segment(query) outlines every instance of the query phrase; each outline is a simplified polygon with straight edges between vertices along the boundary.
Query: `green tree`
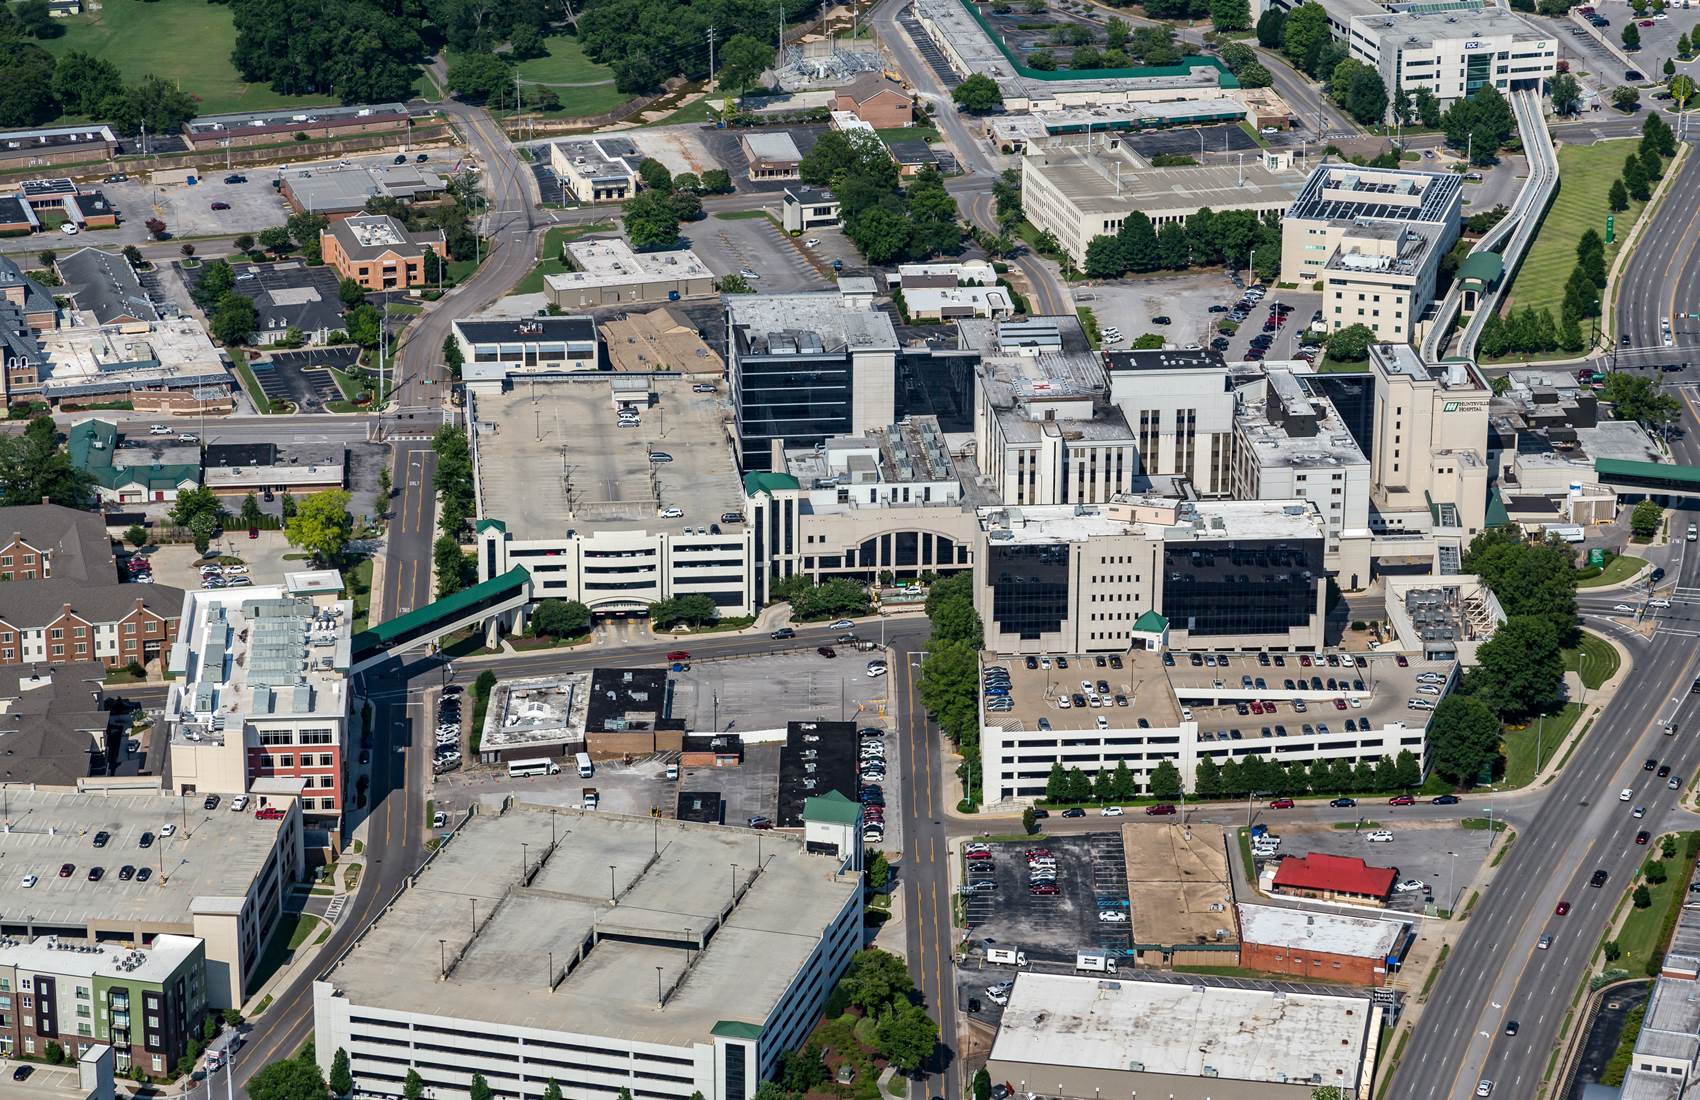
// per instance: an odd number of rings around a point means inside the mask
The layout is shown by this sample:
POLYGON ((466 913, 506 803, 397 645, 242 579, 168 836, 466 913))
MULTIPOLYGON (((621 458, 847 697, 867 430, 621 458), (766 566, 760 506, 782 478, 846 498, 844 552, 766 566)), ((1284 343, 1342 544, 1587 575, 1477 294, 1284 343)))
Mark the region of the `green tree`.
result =
POLYGON ((467 557, 456 538, 450 534, 444 533, 439 535, 433 543, 433 564, 436 577, 436 596, 440 599, 459 591, 468 584, 470 571, 467 557))
POLYGON ((1562 72, 1554 76, 1549 85, 1550 95, 1555 113, 1561 116, 1579 113, 1581 101, 1581 89, 1579 83, 1573 75, 1567 72, 1562 72))
POLYGON ((1626 113, 1635 110, 1639 103, 1640 95, 1638 89, 1625 85, 1621 85, 1614 88, 1611 94, 1611 100, 1614 107, 1626 113))
POLYGON ((1367 360, 1370 345, 1375 341, 1374 332, 1367 326, 1360 323, 1345 327, 1329 335, 1326 342, 1327 351, 1329 359, 1345 362, 1359 362, 1367 360))
POLYGON ((1663 164, 1657 152, 1651 149, 1641 151, 1640 158, 1642 169, 1650 183, 1658 181, 1663 175, 1663 164))
POLYGON ((877 948, 869 948, 857 953, 841 981, 841 986, 850 1003, 863 1009, 865 1014, 874 1015, 895 1001, 906 998, 915 987, 903 959, 877 948))
POLYGON ((990 1100, 993 1085, 988 1070, 983 1065, 975 1074, 972 1083, 973 1100, 990 1100))
POLYGON ((679 240, 679 216, 666 195, 656 191, 641 191, 622 205, 627 235, 636 249, 664 249, 676 246, 679 240))
POLYGON ((964 110, 974 114, 983 114, 1002 108, 1003 102, 1000 86, 988 76, 982 73, 973 73, 952 91, 952 99, 964 110))
POLYGON ((1636 504, 1631 514, 1632 535, 1638 540, 1650 540, 1657 532, 1663 518, 1663 508, 1652 499, 1644 499, 1636 504))
POLYGON ((1251 25, 1250 9, 1247 0, 1211 0, 1210 13, 1213 26, 1218 32, 1230 32, 1248 29, 1251 25))
POLYGON ((1620 39, 1625 49, 1630 52, 1639 51, 1641 44, 1639 30, 1634 20, 1626 20, 1620 35, 1620 39))
POLYGON ((1077 803, 1084 803, 1093 800, 1093 788, 1091 780, 1082 769, 1077 766, 1071 768, 1068 773, 1067 796, 1065 801, 1077 803))
POLYGON ((773 45, 764 39, 748 34, 740 34, 728 39, 718 58, 717 82, 720 89, 741 93, 754 84, 774 61, 775 53, 773 45))
POLYGON ((1293 65, 1314 78, 1324 75, 1319 71, 1319 63, 1332 42, 1327 15, 1320 3, 1302 3, 1287 13, 1282 32, 1282 51, 1293 65))
POLYGON ((198 487, 179 494, 168 514, 173 523, 179 526, 189 526, 195 517, 203 514, 208 515, 216 521, 222 516, 223 512, 220 500, 209 488, 198 487))
POLYGON ((719 617, 719 609, 712 599, 706 595, 692 594, 673 597, 653 604, 650 613, 651 621, 657 628, 665 630, 681 625, 700 626, 713 624, 719 617))
POLYGON ((1045 797, 1046 801, 1055 804, 1059 804, 1067 801, 1068 791, 1068 775, 1061 762, 1054 761, 1047 779, 1045 797))
POLYGON ((1033 835, 1038 831, 1037 826, 1037 814, 1033 806, 1026 806, 1023 811, 1022 820, 1023 830, 1026 835, 1033 835))
POLYGON ((1346 59, 1336 65, 1329 79, 1329 95, 1360 124, 1379 123, 1387 112, 1387 96, 1384 82, 1376 69, 1353 59, 1346 59))
POLYGON ((1649 860, 1643 868, 1643 874, 1647 882, 1652 885, 1660 885, 1667 881, 1668 873, 1666 866, 1661 860, 1649 860))
POLYGON ((776 1077, 789 1093, 798 1094, 806 1093, 829 1078, 829 1071, 819 1048, 810 1042, 802 1050, 785 1052, 782 1056, 776 1077))
POLYGON ((531 613, 530 620, 532 633, 562 639, 579 636, 587 632, 590 626, 592 617, 590 609, 581 602, 556 599, 545 599, 539 601, 531 613))
MULTIPOLYGON (((1454 694, 1447 697, 1436 707, 1430 728, 1433 755, 1432 766, 1435 773, 1447 781, 1457 783, 1473 783, 1479 773, 1497 759, 1500 736, 1500 723, 1493 710, 1479 698, 1454 694)), ((1361 783, 1357 789, 1369 789, 1361 783)))
POLYGON ((1088 278, 1101 279, 1119 278, 1127 272, 1128 264, 1120 238, 1115 235, 1097 235, 1090 240, 1085 254, 1083 269, 1088 278))
POLYGON ((349 340, 367 349, 375 349, 379 345, 383 315, 374 305, 363 303, 346 312, 344 323, 349 340))
POLYGON ((234 291, 228 291, 219 300, 210 320, 209 327, 212 335, 221 343, 228 347, 236 347, 246 345, 252 337, 258 319, 256 308, 252 300, 234 291))
POLYGON ((445 337, 441 351, 443 360, 451 379, 458 381, 461 377, 461 373, 464 363, 464 356, 457 341, 452 334, 445 337))
POLYGON ((1622 212, 1626 210, 1629 204, 1629 199, 1627 190, 1621 178, 1613 180, 1609 190, 1608 199, 1610 209, 1614 212, 1622 212))
POLYGON ((1678 400, 1662 390, 1652 379, 1622 371, 1610 373, 1600 390, 1600 400, 1611 405, 1614 418, 1659 426, 1672 423, 1681 407, 1678 400))
POLYGON ((1423 779, 1420 762, 1410 750, 1402 750, 1394 762, 1394 787, 1408 790, 1422 786, 1423 779))
POLYGON ((1645 909, 1650 907, 1652 902, 1650 891, 1645 884, 1637 884, 1632 895, 1632 902, 1635 909, 1645 909))
POLYGON ((1283 46, 1284 38, 1285 12, 1269 6, 1259 18, 1256 27, 1256 36, 1259 45, 1267 49, 1277 49, 1283 46))
POLYGON ((926 604, 926 612, 931 628, 931 637, 950 642, 962 642, 977 650, 983 644, 983 626, 973 605, 972 573, 964 571, 935 582, 929 589, 926 604))
POLYGON ((333 1062, 328 1082, 331 1092, 340 1097, 346 1097, 352 1093, 354 1086, 349 1057, 345 1049, 339 1047, 333 1057, 333 1062))
POLYGON ((60 56, 53 73, 52 91, 67 113, 98 119, 105 116, 108 102, 123 95, 122 76, 112 63, 79 50, 71 50, 60 56))
POLYGON ((1574 630, 1575 610, 1575 573, 1572 554, 1567 546, 1554 540, 1532 543, 1524 542, 1514 531, 1494 530, 1477 535, 1472 541, 1463 563, 1463 571, 1477 574, 1493 590, 1507 616, 1538 615, 1548 618, 1558 632, 1561 644, 1568 644, 1574 630))
POLYGON ((716 168, 705 170, 701 176, 703 190, 709 194, 719 194, 730 193, 733 189, 729 173, 726 169, 716 168))
POLYGON ((353 496, 345 490, 333 489, 310 494, 300 501, 295 515, 288 520, 285 527, 286 538, 290 545, 309 554, 321 566, 333 566, 341 562, 352 534, 353 518, 348 509, 353 496))
POLYGON ((450 65, 447 74, 450 90, 471 100, 500 105, 504 97, 511 99, 515 87, 512 69, 505 60, 491 52, 480 52, 462 55, 450 65))
POLYGON ((1156 233, 1150 218, 1142 211, 1135 210, 1126 217, 1117 234, 1117 239, 1127 270, 1143 273, 1157 270, 1160 264, 1160 253, 1156 233))
POLYGON ((906 1074, 917 1072, 932 1056, 938 1044, 938 1026, 921 1007, 906 1001, 898 1001, 881 1014, 875 1034, 877 1044, 893 1067, 906 1074))
POLYGON ((474 1073, 471 1079, 468 1096, 470 1100, 494 1100, 494 1092, 482 1074, 474 1073))
POLYGON ((1614 962, 1621 957, 1622 953, 1620 945, 1614 940, 1609 940, 1602 943, 1602 952, 1607 962, 1614 962))
POLYGON ((341 304, 347 309, 351 309, 366 302, 366 290, 360 283, 350 278, 344 277, 339 280, 338 294, 341 304))
MULTIPOLYGON (((558 1083, 551 1077, 547 1082, 542 1096, 542 1100, 562 1100, 562 1091, 558 1083)), ((404 1100, 409 1100, 404 1095, 404 1100)))
POLYGON ((640 161, 637 171, 644 187, 667 194, 675 190, 671 173, 660 161, 650 157, 645 157, 640 161))
POLYGON ((676 174, 672 179, 674 192, 685 191, 696 193, 701 193, 703 188, 700 176, 694 173, 687 172, 676 174))
POLYGON ((262 513, 258 499, 254 493, 250 492, 244 498, 239 513, 240 522, 245 527, 254 527, 261 521, 262 513))
POLYGON ((1202 757, 1195 770, 1195 797, 1205 800, 1216 798, 1223 793, 1221 769, 1212 757, 1202 757))
POLYGON ((45 499, 51 503, 79 509, 91 507, 94 501, 93 480, 87 473, 72 464, 50 417, 42 416, 30 421, 24 432, 18 435, 0 436, 0 506, 38 505, 45 499))
POLYGON ((979 660, 977 647, 962 641, 929 638, 922 663, 919 686, 920 701, 944 732, 960 745, 963 739, 977 735, 978 721, 979 660))
POLYGON ((317 1066, 313 1062, 299 1058, 287 1058, 268 1064, 256 1073, 245 1086, 250 1100, 323 1100, 327 1091, 326 1083, 317 1066))
POLYGON ((148 542, 148 533, 142 525, 136 524, 128 528, 125 533, 125 539, 132 547, 139 549, 148 542))
POLYGON ((1172 761, 1163 760, 1152 771, 1149 783, 1149 789, 1152 796, 1162 799, 1171 799, 1180 797, 1182 783, 1179 770, 1172 761))

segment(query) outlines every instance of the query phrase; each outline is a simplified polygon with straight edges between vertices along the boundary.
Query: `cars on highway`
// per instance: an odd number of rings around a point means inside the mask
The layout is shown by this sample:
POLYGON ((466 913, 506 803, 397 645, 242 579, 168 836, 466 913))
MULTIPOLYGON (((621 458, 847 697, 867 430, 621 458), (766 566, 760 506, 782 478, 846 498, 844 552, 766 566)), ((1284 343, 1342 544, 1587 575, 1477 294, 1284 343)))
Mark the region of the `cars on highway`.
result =
POLYGON ((1100 808, 1100 815, 1108 817, 1117 817, 1125 815, 1122 807, 1118 806, 1105 806, 1100 808))
POLYGON ((1571 905, 1568 900, 1561 900, 1555 908, 1555 914, 1559 916, 1564 916, 1570 911, 1571 905))
POLYGON ((1415 804, 1415 798, 1410 795, 1399 795, 1389 799, 1387 804, 1391 806, 1410 806, 1415 804))
POLYGON ((1544 950, 1549 949, 1553 941, 1553 936, 1550 934, 1543 934, 1540 938, 1537 944, 1537 949, 1544 950))
POLYGON ((1609 876, 1607 870, 1602 868, 1595 871, 1591 877, 1590 882, 1590 888, 1600 888, 1604 886, 1609 876))
POLYGON ((1336 808, 1351 808, 1357 805, 1356 800, 1348 797, 1342 797, 1331 800, 1329 806, 1336 808))

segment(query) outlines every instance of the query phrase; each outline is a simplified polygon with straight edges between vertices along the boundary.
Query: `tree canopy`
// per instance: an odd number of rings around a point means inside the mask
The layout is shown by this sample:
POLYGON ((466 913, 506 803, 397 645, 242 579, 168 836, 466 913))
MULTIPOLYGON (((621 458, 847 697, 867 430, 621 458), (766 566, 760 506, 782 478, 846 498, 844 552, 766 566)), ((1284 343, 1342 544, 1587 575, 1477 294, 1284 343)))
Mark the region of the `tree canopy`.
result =
POLYGON ((353 517, 348 510, 353 496, 347 490, 330 489, 308 495, 299 502, 295 515, 286 520, 285 533, 289 544, 307 553, 321 566, 333 566, 341 561, 352 535, 353 517))
POLYGON ((0 436, 0 503, 7 507, 39 504, 45 499, 53 503, 75 508, 89 508, 93 502, 93 482, 89 475, 72 465, 68 454, 62 446, 52 417, 42 416, 30 421, 24 432, 18 435, 0 436))

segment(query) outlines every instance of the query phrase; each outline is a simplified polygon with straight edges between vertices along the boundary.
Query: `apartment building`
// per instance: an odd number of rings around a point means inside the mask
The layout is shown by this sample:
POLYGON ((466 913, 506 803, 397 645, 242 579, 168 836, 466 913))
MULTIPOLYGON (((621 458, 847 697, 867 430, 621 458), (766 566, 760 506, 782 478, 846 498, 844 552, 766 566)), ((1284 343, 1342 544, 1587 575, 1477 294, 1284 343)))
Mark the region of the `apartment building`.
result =
POLYGON ((207 1014, 206 959, 204 942, 192 936, 161 934, 143 948, 104 942, 88 943, 46 935, 27 940, 0 939, 0 1057, 42 1058, 50 1043, 57 1043, 71 1058, 79 1058, 97 1044, 113 1047, 115 1071, 123 1073, 135 1068, 161 1077, 173 1073, 191 1038, 199 1040, 201 1021, 207 1014))
POLYGON ((553 1080, 569 1100, 605 1100, 624 1089, 636 1100, 747 1100, 812 1029, 828 994, 862 944, 862 887, 860 839, 831 812, 842 799, 820 798, 804 805, 806 843, 801 835, 674 821, 570 810, 520 803, 464 824, 351 950, 313 986, 316 1047, 323 1070, 344 1049, 365 1095, 398 1098, 409 1070, 417 1071, 435 1095, 461 1095, 478 1073, 500 1094, 536 1098, 553 1080), (438 958, 420 947, 438 941, 438 958))
POLYGON ((1412 340, 1416 323, 1433 300, 1440 263, 1457 239, 1461 225, 1462 179, 1456 174, 1393 169, 1366 169, 1347 164, 1328 163, 1315 168, 1282 221, 1282 268, 1301 284, 1323 283, 1323 320, 1330 332, 1356 324, 1368 325, 1377 340, 1402 343, 1412 340))
POLYGON ((183 794, 244 794, 266 779, 301 783, 301 811, 316 828, 333 830, 344 808, 350 693, 352 603, 333 594, 301 598, 275 585, 187 592, 183 596, 181 637, 170 653, 171 684, 164 709, 164 727, 169 739, 171 790, 183 794))

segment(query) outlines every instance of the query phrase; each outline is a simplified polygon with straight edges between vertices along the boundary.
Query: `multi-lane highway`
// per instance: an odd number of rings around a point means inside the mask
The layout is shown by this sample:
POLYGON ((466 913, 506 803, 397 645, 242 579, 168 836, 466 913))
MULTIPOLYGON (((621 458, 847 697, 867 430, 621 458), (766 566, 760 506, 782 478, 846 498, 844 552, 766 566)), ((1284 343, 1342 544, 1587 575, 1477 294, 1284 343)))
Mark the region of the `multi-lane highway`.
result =
POLYGON ((1692 346, 1700 343, 1700 320, 1689 314, 1700 314, 1700 158, 1692 150, 1658 206, 1654 221, 1644 227, 1617 283, 1615 332, 1629 338, 1630 347, 1662 347, 1661 321, 1671 320, 1673 345, 1692 346))

